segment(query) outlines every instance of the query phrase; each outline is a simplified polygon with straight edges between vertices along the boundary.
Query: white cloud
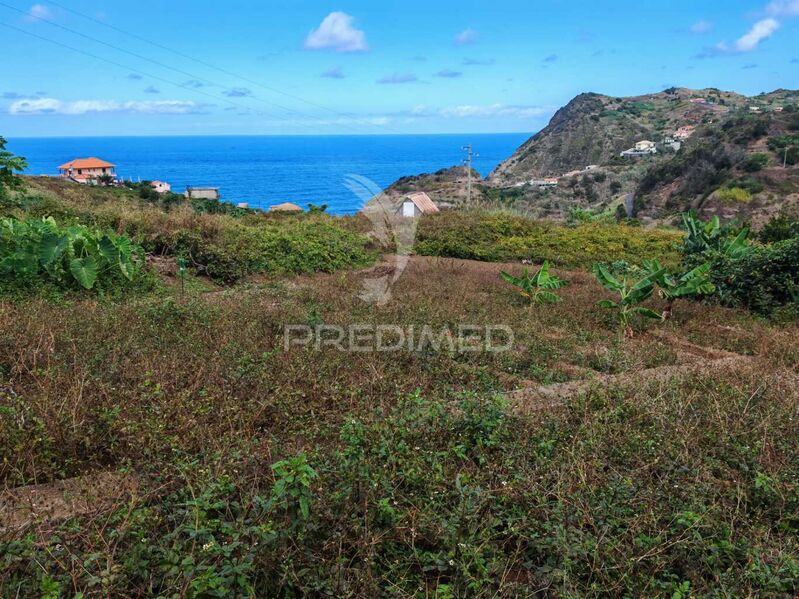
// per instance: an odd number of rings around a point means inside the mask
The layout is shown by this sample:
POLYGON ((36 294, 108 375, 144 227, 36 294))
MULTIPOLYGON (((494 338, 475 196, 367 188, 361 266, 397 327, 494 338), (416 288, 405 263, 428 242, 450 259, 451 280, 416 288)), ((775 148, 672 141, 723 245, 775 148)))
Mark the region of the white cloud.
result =
POLYGON ((780 24, 775 18, 766 18, 755 23, 749 31, 735 42, 734 49, 738 52, 749 52, 753 50, 758 46, 760 42, 772 36, 775 31, 779 28, 780 24))
POLYGON ((455 45, 462 46, 476 43, 479 36, 477 31, 470 28, 468 28, 463 31, 457 34, 454 41, 455 45))
POLYGON ((46 5, 40 4, 35 4, 30 7, 27 13, 25 20, 29 22, 34 22, 38 21, 42 19, 52 20, 53 15, 50 9, 46 5))
POLYGON ((766 7, 766 12, 773 16, 799 16, 799 0, 775 0, 766 7))
POLYGON ((385 76, 378 80, 377 83, 382 84, 400 84, 417 82, 418 80, 417 76, 413 74, 409 73, 403 74, 397 73, 385 76))
POLYGON ((82 100, 67 102, 52 98, 41 98, 16 101, 9 106, 8 113, 14 115, 38 115, 45 114, 78 115, 104 113, 172 114, 195 114, 201 111, 202 106, 192 101, 169 100, 159 101, 127 101, 123 102, 112 100, 82 100))
POLYGON ((355 28, 353 24, 354 18, 346 13, 337 11, 331 13, 325 18, 317 29, 311 31, 305 40, 304 47, 311 50, 329 49, 338 52, 363 52, 368 50, 368 46, 364 32, 355 28))
POLYGON ((696 34, 705 34, 710 32, 714 29, 714 25, 712 22, 705 20, 700 20, 692 25, 689 29, 690 32, 696 34))

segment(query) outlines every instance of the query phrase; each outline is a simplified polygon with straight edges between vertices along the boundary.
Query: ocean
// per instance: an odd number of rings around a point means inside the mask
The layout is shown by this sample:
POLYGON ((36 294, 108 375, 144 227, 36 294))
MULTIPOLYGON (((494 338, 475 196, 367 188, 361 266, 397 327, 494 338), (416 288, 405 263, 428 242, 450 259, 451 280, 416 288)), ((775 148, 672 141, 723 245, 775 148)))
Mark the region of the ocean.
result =
POLYGON ((173 191, 181 193, 188 186, 211 186, 220 188, 222 200, 235 203, 246 202, 250 207, 263 208, 282 202, 292 202, 303 207, 310 203, 328 205, 328 212, 339 215, 356 213, 362 206, 364 201, 347 188, 347 176, 356 175, 372 180, 379 188, 385 188, 400 177, 434 171, 462 163, 465 156, 462 146, 471 142, 476 154, 472 167, 485 176, 529 137, 528 133, 498 134, 348 136, 229 136, 54 138, 10 138, 7 149, 26 158, 29 165, 26 175, 57 175, 57 166, 74 158, 94 156, 116 164, 118 176, 135 180, 162 180, 171 183, 173 191))

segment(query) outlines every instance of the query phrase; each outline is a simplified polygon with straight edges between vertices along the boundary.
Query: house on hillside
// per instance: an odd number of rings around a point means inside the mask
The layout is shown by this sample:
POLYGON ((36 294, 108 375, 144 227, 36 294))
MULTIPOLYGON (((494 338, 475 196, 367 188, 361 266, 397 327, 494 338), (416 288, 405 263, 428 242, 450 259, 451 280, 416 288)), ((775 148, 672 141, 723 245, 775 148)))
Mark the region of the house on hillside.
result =
POLYGON ((150 183, 150 187, 160 194, 170 192, 171 190, 171 185, 166 182, 156 180, 150 183))
POLYGON ((416 192, 405 196, 397 211, 397 215, 407 218, 415 218, 425 214, 439 213, 439 209, 427 194, 423 192, 416 192))
POLYGON ((276 205, 274 205, 269 208, 269 212, 303 212, 303 209, 299 206, 292 203, 287 202, 276 205))
POLYGON ((185 194, 185 197, 189 199, 201 199, 220 200, 220 195, 219 188, 213 187, 187 187, 185 194))
POLYGON ((657 153, 656 143, 648 140, 641 140, 643 141, 636 142, 634 147, 624 151, 619 154, 623 157, 633 156, 633 157, 649 155, 657 153))
POLYGON ((58 167, 61 177, 69 179, 82 184, 89 184, 96 185, 102 177, 111 176, 115 181, 116 177, 115 169, 116 165, 95 157, 75 159, 58 167))
POLYGON ((686 125, 678 128, 673 135, 675 139, 680 140, 685 140, 691 137, 695 131, 696 127, 693 125, 686 125))

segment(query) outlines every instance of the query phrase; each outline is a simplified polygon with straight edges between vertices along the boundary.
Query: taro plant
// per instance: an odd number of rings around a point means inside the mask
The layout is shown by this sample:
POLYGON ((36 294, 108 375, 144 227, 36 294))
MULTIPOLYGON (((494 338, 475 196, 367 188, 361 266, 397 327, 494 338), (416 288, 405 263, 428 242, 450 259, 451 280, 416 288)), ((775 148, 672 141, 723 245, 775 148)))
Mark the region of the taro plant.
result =
POLYGON ((569 282, 550 274, 549 269, 549 262, 545 261, 539 271, 532 275, 525 268, 521 277, 516 277, 504 271, 500 273, 504 281, 518 288, 520 294, 528 300, 531 305, 535 304, 539 305, 559 302, 563 299, 551 290, 562 288, 569 282))
POLYGON ((656 272, 651 272, 639 280, 632 282, 626 278, 619 280, 602 264, 594 264, 593 273, 601 285, 619 296, 618 302, 605 299, 598 302, 599 306, 616 312, 620 328, 626 337, 632 337, 634 333, 631 323, 634 316, 639 316, 650 319, 661 320, 663 316, 652 310, 640 305, 653 294, 658 279, 662 277, 666 269, 662 269, 656 272))
POLYGON ((82 226, 60 227, 52 217, 39 220, 19 220, 12 218, 0 219, 0 273, 12 281, 21 283, 39 280, 46 280, 63 287, 73 287, 77 285, 85 289, 94 289, 97 283, 133 281, 140 271, 144 263, 143 250, 131 242, 128 238, 109 231, 104 233, 82 226))
POLYGON ((659 295, 666 300, 666 306, 662 314, 662 319, 667 320, 671 318, 675 301, 684 298, 696 298, 703 295, 715 293, 715 285, 711 282, 709 274, 711 267, 709 263, 705 263, 679 275, 671 273, 655 259, 644 262, 644 267, 649 274, 657 276, 656 282, 659 288, 659 295))

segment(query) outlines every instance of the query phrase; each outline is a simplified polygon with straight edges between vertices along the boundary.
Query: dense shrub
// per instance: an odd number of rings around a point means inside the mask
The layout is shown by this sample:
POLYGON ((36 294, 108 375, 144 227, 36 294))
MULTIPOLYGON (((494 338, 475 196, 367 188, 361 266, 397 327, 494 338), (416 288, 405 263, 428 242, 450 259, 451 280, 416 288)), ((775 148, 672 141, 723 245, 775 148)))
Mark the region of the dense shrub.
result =
POLYGON ((726 188, 722 188, 717 191, 715 195, 716 199, 724 203, 750 203, 752 200, 752 194, 745 189, 738 187, 728 187, 726 188))
POLYGON ((586 223, 571 227, 535 221, 515 215, 482 213, 446 212, 423 219, 419 227, 415 249, 418 254, 492 261, 510 261, 529 259, 538 262, 548 260, 559 267, 589 267, 595 262, 611 262, 622 259, 635 263, 654 256, 670 266, 679 262, 678 246, 683 234, 673 230, 651 229, 612 224, 586 223))
POLYGON ((349 232, 331 219, 325 218, 303 218, 299 219, 284 219, 256 227, 238 223, 224 230, 216 239, 207 240, 195 235, 180 233, 175 242, 175 252, 189 254, 193 262, 204 270, 210 277, 227 282, 233 282, 250 274, 263 273, 308 273, 318 271, 330 272, 350 266, 362 266, 369 262, 370 256, 366 249, 366 237, 349 232))
POLYGON ((742 164, 743 169, 748 172, 756 172, 762 169, 768 164, 769 158, 767 154, 761 153, 753 153, 746 158, 742 164))
POLYGON ((711 277, 717 289, 717 296, 722 303, 729 306, 741 306, 763 314, 769 314, 779 307, 793 303, 799 303, 799 237, 765 246, 753 247, 749 252, 737 257, 719 256, 712 262, 711 277))
POLYGON ((760 241, 764 243, 772 243, 782 241, 796 237, 799 237, 799 217, 792 217, 785 214, 781 214, 772 217, 763 227, 758 236, 760 241))

